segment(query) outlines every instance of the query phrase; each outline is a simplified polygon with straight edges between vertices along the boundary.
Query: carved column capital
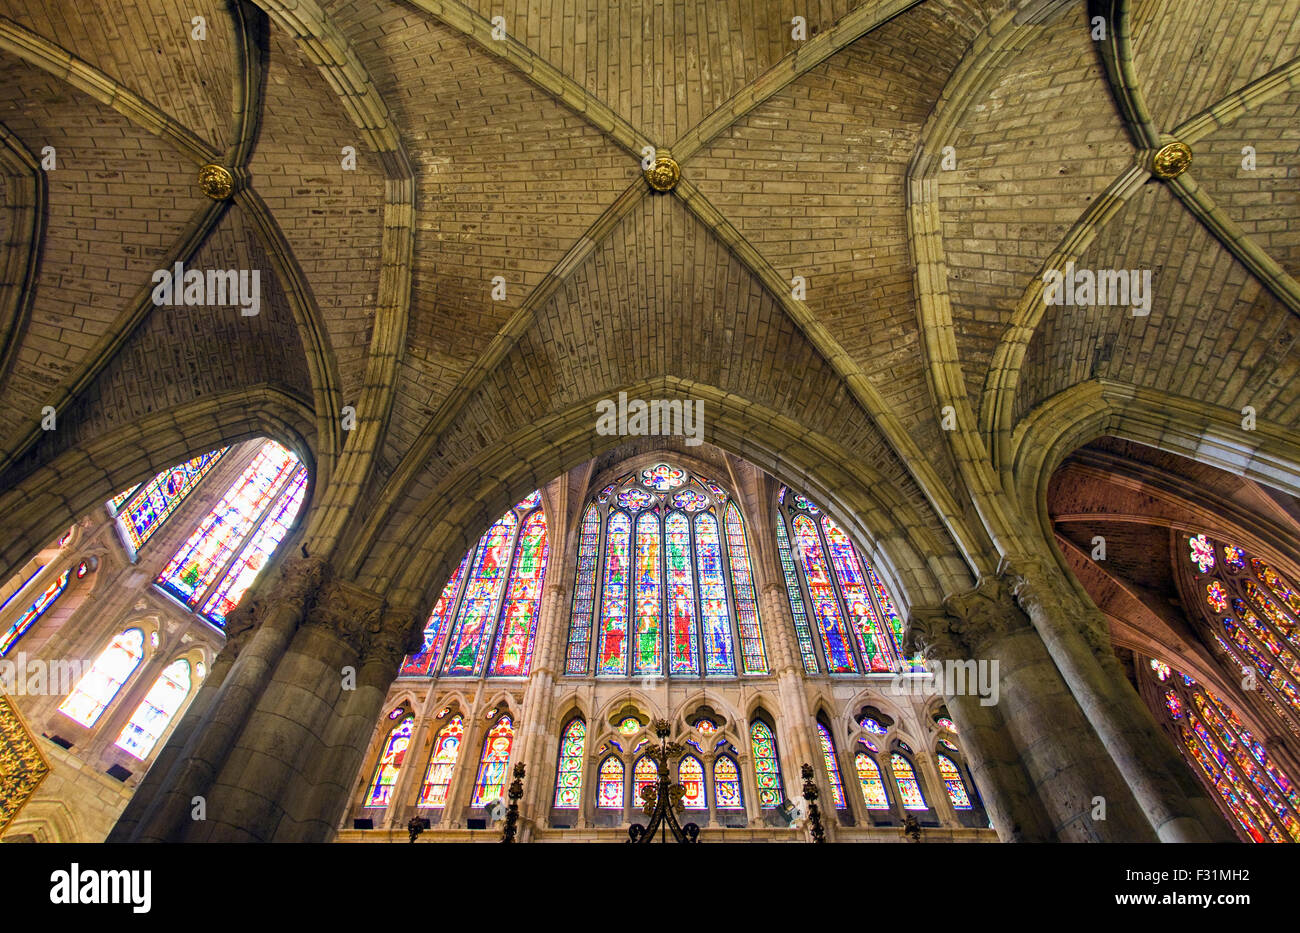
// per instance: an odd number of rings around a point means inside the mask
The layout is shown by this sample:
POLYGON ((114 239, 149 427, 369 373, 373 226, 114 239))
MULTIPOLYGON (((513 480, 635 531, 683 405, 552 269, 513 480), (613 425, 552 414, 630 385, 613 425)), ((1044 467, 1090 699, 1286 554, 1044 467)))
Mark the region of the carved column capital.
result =
POLYGON ((306 608, 314 599, 324 583, 331 576, 329 564, 324 558, 316 557, 303 558, 299 557, 289 557, 280 562, 278 582, 273 586, 267 587, 264 599, 270 604, 278 604, 285 603, 306 608))
POLYGON ((228 654, 231 659, 236 657, 258 627, 265 616, 265 607, 262 600, 246 596, 226 618, 224 628, 226 640, 221 655, 228 654))
POLYGON ((1043 622, 1072 620, 1094 654, 1108 659, 1112 654, 1108 625, 1104 615, 1088 600, 1082 599, 1072 591, 1060 569, 1052 563, 1040 557, 1020 557, 1013 559, 1004 558, 999 567, 999 573, 1023 610, 1036 623, 1043 622))
POLYGON ((903 646, 905 654, 920 654, 925 661, 944 660, 963 657, 967 650, 958 630, 953 626, 960 626, 960 621, 944 608, 926 608, 916 607, 910 614, 903 646))
POLYGON ((943 604, 956 620, 952 627, 966 645, 970 655, 981 655, 989 641, 1006 637, 1026 627, 1026 621, 1007 585, 997 576, 985 574, 974 589, 966 593, 949 596, 943 604))
POLYGON ((320 588, 304 623, 327 631, 347 644, 362 661, 375 661, 396 666, 405 655, 418 651, 422 644, 420 621, 414 609, 407 607, 390 607, 382 597, 372 591, 341 580, 327 578, 320 588))

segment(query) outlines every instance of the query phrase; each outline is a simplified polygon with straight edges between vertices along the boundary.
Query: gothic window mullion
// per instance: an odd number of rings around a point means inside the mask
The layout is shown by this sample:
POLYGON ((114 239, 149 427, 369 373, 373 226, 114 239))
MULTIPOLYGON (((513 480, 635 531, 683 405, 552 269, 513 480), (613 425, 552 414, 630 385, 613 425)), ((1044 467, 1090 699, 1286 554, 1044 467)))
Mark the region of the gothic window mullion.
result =
POLYGON ((472 677, 479 678, 485 676, 488 670, 494 642, 501 615, 506 610, 505 598, 515 571, 515 560, 522 530, 528 516, 516 516, 515 528, 512 533, 505 560, 506 571, 497 582, 493 594, 495 608, 487 622, 484 631, 479 634, 479 648, 472 677))
MULTIPOLYGON (((792 579, 803 603, 804 625, 806 630, 805 637, 811 651, 814 669, 810 671, 804 662, 805 674, 815 675, 823 671, 831 671, 820 637, 816 637, 812 628, 813 622, 808 615, 808 608, 813 606, 804 575, 796 562, 790 542, 793 540, 793 527, 787 515, 786 506, 780 504, 776 518, 784 534, 786 543, 783 556, 779 539, 777 559, 788 591, 792 579), (787 558, 789 562, 788 574, 785 564, 787 558)), ((795 639, 798 646, 804 639, 799 634, 793 606, 791 606, 791 622, 796 626, 795 639)), ((800 659, 805 661, 801 645, 800 659)))
POLYGON ((246 545, 254 539, 264 525, 270 521, 283 497, 289 494, 296 470, 287 475, 273 499, 271 499, 257 520, 231 549, 229 556, 223 563, 220 570, 209 585, 200 592, 195 594, 192 611, 197 614, 214 592, 219 589, 240 558, 246 545))

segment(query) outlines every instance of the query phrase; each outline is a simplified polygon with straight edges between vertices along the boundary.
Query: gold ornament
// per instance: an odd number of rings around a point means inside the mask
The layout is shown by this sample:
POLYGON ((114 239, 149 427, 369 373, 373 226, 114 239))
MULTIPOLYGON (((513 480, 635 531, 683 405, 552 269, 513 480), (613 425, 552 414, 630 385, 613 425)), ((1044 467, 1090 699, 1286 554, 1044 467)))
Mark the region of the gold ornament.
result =
POLYGON ((16 707, 4 695, 0 693, 0 833, 9 825, 51 770, 16 707))
POLYGON ((1175 178, 1186 172, 1192 161, 1192 153, 1189 147, 1181 142, 1173 142, 1162 147, 1154 156, 1152 162, 1152 172, 1156 177, 1166 180, 1175 178))
POLYGON ((198 178, 199 185, 204 194, 215 200, 224 200, 230 197, 234 189, 234 179, 232 175, 225 167, 215 164, 206 164, 200 170, 198 178))
POLYGON ((652 189, 662 192, 671 191, 681 178, 681 171, 677 162, 669 156, 659 155, 651 168, 645 171, 645 178, 652 189))

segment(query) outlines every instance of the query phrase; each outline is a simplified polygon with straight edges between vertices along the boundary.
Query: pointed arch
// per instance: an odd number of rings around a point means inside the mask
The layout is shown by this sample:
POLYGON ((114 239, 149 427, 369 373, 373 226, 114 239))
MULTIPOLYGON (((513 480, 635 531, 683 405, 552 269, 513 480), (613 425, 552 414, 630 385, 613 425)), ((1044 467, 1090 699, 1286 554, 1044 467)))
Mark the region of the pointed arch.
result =
POLYGON ((925 810, 929 809, 911 761, 898 751, 890 754, 890 764, 903 808, 909 810, 925 810))
POLYGON ((738 769, 735 760, 727 755, 721 755, 714 762, 714 791, 716 807, 720 809, 743 809, 743 798, 738 769))
POLYGON ((784 797, 774 731, 764 720, 755 717, 750 728, 750 735, 759 805, 764 809, 772 809, 778 807, 784 797))
POLYGON ((366 794, 365 808, 384 808, 389 805, 392 793, 408 750, 415 722, 414 716, 408 715, 390 732, 376 766, 366 794))
POLYGON ((685 792, 682 799, 682 805, 689 810, 708 810, 708 804, 707 791, 703 767, 699 759, 692 755, 686 755, 681 760, 678 767, 678 776, 685 792))
POLYGON ((944 753, 939 753, 937 757, 938 769, 952 806, 958 810, 971 809, 972 805, 959 769, 954 761, 944 753))
POLYGON ((618 755, 610 754, 601 762, 598 772, 598 791, 597 808, 623 810, 625 802, 624 797, 625 792, 624 765, 618 755))
POLYGON ((855 755, 855 768, 866 809, 889 810, 890 804, 879 766, 871 755, 864 751, 858 751, 855 755))
POLYGON ((514 732, 512 718, 508 714, 500 716, 485 738, 472 798, 471 807, 484 808, 493 800, 501 796, 506 782, 506 771, 514 740, 514 732))

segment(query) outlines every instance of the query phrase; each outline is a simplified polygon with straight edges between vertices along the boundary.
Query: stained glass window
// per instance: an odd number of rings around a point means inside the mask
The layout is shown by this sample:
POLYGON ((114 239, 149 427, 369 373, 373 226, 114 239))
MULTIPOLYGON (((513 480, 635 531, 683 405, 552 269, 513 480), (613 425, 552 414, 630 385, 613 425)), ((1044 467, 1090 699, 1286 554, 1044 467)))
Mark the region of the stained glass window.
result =
POLYGON ((1215 638, 1240 671, 1250 671, 1261 699, 1278 713, 1285 727, 1300 736, 1300 613, 1300 597, 1288 581, 1265 562, 1234 545, 1217 543, 1202 534, 1188 538, 1188 547, 1199 578, 1198 588, 1205 595, 1201 606, 1215 631, 1215 638), (1216 551, 1222 548, 1222 561, 1216 560, 1216 551))
POLYGON ((559 763, 557 769, 556 791, 554 806, 558 809, 575 809, 580 806, 584 753, 586 732, 585 723, 580 719, 572 719, 561 736, 559 763))
POLYGON ((809 500, 799 495, 787 497, 784 486, 779 494, 776 527, 778 552, 806 673, 818 672, 818 652, 828 674, 904 672, 921 673, 925 669, 920 657, 904 658, 900 649, 903 633, 903 619, 877 573, 859 554, 845 531, 825 514, 809 500), (812 638, 806 610, 810 604, 818 638, 812 638))
POLYGON ((602 761, 598 773, 598 798, 597 807, 606 809, 622 809, 624 805, 624 764, 617 756, 611 755, 602 761))
POLYGON ((566 674, 585 674, 587 670, 590 640, 595 604, 595 586, 600 526, 600 515, 594 503, 585 510, 582 526, 577 559, 578 563, 565 669, 566 674))
POLYGON ((438 734, 434 743, 427 772, 418 805, 427 808, 445 808, 447 801, 447 795, 464 736, 464 718, 458 714, 451 718, 438 734))
POLYGON ((773 731, 763 720, 756 720, 751 724, 750 734, 760 808, 770 809, 778 807, 784 795, 781 785, 779 765, 773 731))
POLYGON ((270 440, 262 445, 245 471, 227 490, 155 580, 160 587, 218 626, 250 587, 294 521, 301 506, 307 485, 307 471, 292 452, 270 440))
POLYGON ((648 786, 656 785, 658 780, 658 773, 655 763, 647 757, 643 756, 637 760, 634 770, 635 792, 634 805, 640 805, 644 800, 643 789, 648 786))
POLYGON ((482 673, 484 644, 488 629, 497 612, 502 591, 501 582, 508 573, 513 539, 519 517, 511 510, 492 525, 477 546, 468 577, 466 589, 449 638, 443 670, 443 675, 460 676, 473 676, 482 673))
POLYGON ((471 805, 476 808, 484 808, 493 800, 501 796, 505 785, 507 765, 512 747, 514 735, 511 719, 507 716, 502 716, 488 734, 485 740, 471 805))
POLYGON ((0 637, 0 657, 5 656, 18 641, 65 591, 70 577, 70 570, 64 570, 9 627, 0 637))
POLYGON ((728 546, 731 557, 732 580, 736 606, 737 626, 740 637, 742 661, 745 673, 758 674, 767 673, 766 655, 761 626, 759 622, 748 549, 742 516, 733 501, 727 504, 725 518, 728 546))
POLYGON ((108 502, 114 513, 121 516, 128 541, 137 552, 178 507, 195 487, 214 467, 229 448, 221 448, 206 453, 159 473, 144 485, 120 494, 108 502))
POLYGON ((635 607, 635 638, 632 661, 632 673, 636 675, 657 674, 661 672, 660 651, 661 579, 661 540, 658 510, 651 510, 641 514, 636 523, 636 573, 634 597, 635 607))
POLYGON ((521 530, 503 606, 489 674, 497 676, 523 676, 530 670, 537 620, 541 602, 543 580, 548 557, 547 527, 544 513, 538 509, 527 519, 521 530))
POLYGON ((954 809, 971 809, 971 803, 959 770, 954 762, 947 755, 939 754, 937 758, 940 775, 954 809))
POLYGON ((1172 727, 1177 733, 1182 749, 1203 783, 1209 786, 1231 820, 1237 823, 1247 837, 1257 842, 1300 842, 1300 796, 1293 780, 1245 727, 1237 714, 1222 700, 1185 674, 1178 674, 1160 688, 1143 691, 1154 703, 1162 700, 1172 727))
POLYGON ((679 780, 684 788, 683 805, 686 809, 707 809, 708 805, 704 785, 703 768, 699 760, 692 755, 686 755, 681 761, 679 767, 679 780))
POLYGON ((768 666, 741 511, 720 486, 677 467, 661 463, 654 468, 630 474, 603 488, 584 513, 565 666, 566 675, 631 676, 736 676, 736 644, 740 642, 742 674, 768 673, 768 666), (586 662, 594 631, 594 660, 589 670, 586 662))
POLYGON ((188 694, 191 684, 191 670, 189 662, 184 659, 178 659, 168 666, 157 679, 147 695, 137 708, 117 739, 116 745, 141 760, 147 758, 188 694))
POLYGON ((1151 659, 1150 664, 1151 668, 1156 674, 1159 680, 1164 681, 1168 679, 1171 673, 1169 666, 1155 659, 1151 659))
POLYGON ((92 727, 139 665, 144 656, 144 636, 140 629, 132 628, 121 632, 99 656, 88 671, 80 678, 72 691, 58 707, 59 711, 86 727, 92 727))
POLYGON ((833 740, 826 726, 818 722, 818 731, 824 765, 831 788, 833 802, 836 809, 846 809, 847 805, 839 770, 836 752, 833 740))
POLYGON ((935 719, 935 723, 943 729, 956 734, 958 730, 957 729, 954 722, 949 718, 941 716, 935 719))
POLYGON ((888 810, 890 806, 888 798, 878 765, 872 757, 864 752, 858 751, 855 756, 855 768, 857 772, 859 783, 867 809, 879 809, 888 810))
POLYGON ((718 809, 738 809, 743 806, 739 776, 735 762, 727 756, 717 758, 714 765, 714 791, 716 799, 716 805, 718 809))
POLYGON ((441 648, 450 625, 460 583, 470 557, 468 551, 442 591, 426 624, 424 635, 424 647, 420 652, 407 658, 399 671, 402 676, 430 676, 436 671, 441 648))
POLYGON ((409 745, 414 727, 414 716, 408 716, 389 734, 384 750, 377 763, 367 796, 365 806, 371 808, 380 808, 388 805, 409 745))
POLYGON ((642 728, 640 721, 632 717, 625 717, 619 724, 617 729, 625 735, 631 735, 638 731, 642 728))
POLYGON ((911 763, 904 757, 896 752, 890 755, 891 766, 904 808, 914 810, 923 810, 928 809, 911 763))

